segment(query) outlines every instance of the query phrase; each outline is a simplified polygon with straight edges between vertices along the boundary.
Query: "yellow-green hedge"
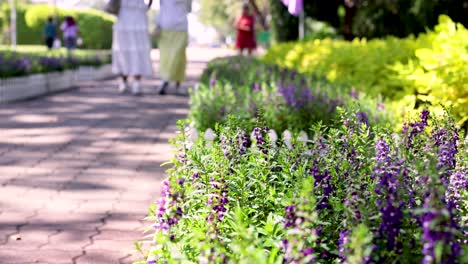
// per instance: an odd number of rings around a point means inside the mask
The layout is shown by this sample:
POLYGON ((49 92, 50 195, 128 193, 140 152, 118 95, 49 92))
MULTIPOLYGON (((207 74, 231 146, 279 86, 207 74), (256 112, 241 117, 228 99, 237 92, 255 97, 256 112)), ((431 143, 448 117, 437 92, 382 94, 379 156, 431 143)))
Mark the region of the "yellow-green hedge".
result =
MULTIPOLYGON (((27 45, 35 45, 43 43, 42 37, 43 29, 48 17, 57 15, 59 19, 59 26, 63 21, 65 16, 70 15, 75 18, 80 29, 80 35, 83 40, 83 48, 94 49, 110 49, 112 41, 112 26, 115 20, 115 17, 104 12, 96 10, 90 9, 67 10, 58 8, 56 10, 47 5, 19 5, 17 8, 18 13, 17 17, 18 39, 18 44, 27 45)), ((9 5, 3 4, 2 8, 3 18, 9 18, 9 5)))
POLYGON ((452 109, 459 125, 468 126, 468 31, 460 24, 456 24, 448 16, 439 16, 439 23, 434 30, 418 36, 403 39, 393 38, 377 39, 368 41, 364 40, 356 40, 352 42, 326 39, 307 42, 289 43, 277 45, 271 48, 263 58, 266 61, 297 69, 301 72, 319 74, 336 83, 346 84, 349 88, 353 87, 370 95, 382 95, 386 98, 404 114, 411 110, 428 104, 436 111, 442 111, 441 104, 452 109))

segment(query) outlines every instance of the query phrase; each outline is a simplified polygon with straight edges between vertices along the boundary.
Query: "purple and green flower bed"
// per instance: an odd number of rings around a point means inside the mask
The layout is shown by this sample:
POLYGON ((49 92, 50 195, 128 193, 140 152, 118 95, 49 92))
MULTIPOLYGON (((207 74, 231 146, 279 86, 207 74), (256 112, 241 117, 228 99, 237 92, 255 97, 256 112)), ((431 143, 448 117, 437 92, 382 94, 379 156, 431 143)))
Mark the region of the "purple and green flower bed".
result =
POLYGON ((190 119, 194 121, 198 130, 203 131, 209 128, 214 128, 217 123, 222 124, 227 121, 229 115, 234 113, 242 119, 242 126, 251 131, 255 126, 258 119, 264 121, 267 126, 277 131, 283 131, 287 129, 297 132, 301 130, 307 131, 313 123, 320 121, 326 125, 332 125, 336 121, 337 109, 347 105, 360 104, 362 109, 369 115, 369 122, 377 122, 395 125, 393 120, 391 111, 387 111, 385 105, 378 100, 367 98, 348 87, 335 85, 318 76, 301 74, 294 70, 288 69, 265 63, 253 58, 233 57, 212 60, 202 76, 200 86, 191 96, 191 106, 190 119))
POLYGON ((150 220, 151 249, 144 251, 146 259, 140 263, 467 263, 468 247, 468 146, 463 134, 456 126, 449 114, 437 117, 425 110, 409 120, 396 132, 382 106, 369 100, 357 99, 355 94, 343 93, 316 77, 301 76, 284 70, 239 59, 234 59, 229 66, 221 66, 215 73, 209 69, 200 88, 193 96, 191 120, 179 122, 181 132, 173 142, 178 150, 163 184, 161 197, 150 209, 150 220), (187 129, 190 121, 200 130, 215 128, 216 139, 196 137, 196 129, 187 129), (309 137, 295 133, 291 137, 278 135, 286 128, 294 131, 307 130, 309 137), (248 70, 229 72, 228 67, 237 68, 236 63, 242 68, 252 65, 254 73, 248 70), (218 115, 204 123, 201 113, 218 115), (258 103, 255 110, 250 108, 252 102, 258 103), (227 107, 221 115, 218 108, 227 107), (277 122, 280 113, 283 117, 277 122))
POLYGON ((62 71, 70 69, 75 69, 81 66, 98 66, 110 63, 110 56, 106 53, 98 53, 90 51, 81 52, 67 56, 52 53, 50 54, 44 52, 40 53, 21 53, 5 51, 0 51, 0 78, 18 77, 31 74, 53 72, 62 71))

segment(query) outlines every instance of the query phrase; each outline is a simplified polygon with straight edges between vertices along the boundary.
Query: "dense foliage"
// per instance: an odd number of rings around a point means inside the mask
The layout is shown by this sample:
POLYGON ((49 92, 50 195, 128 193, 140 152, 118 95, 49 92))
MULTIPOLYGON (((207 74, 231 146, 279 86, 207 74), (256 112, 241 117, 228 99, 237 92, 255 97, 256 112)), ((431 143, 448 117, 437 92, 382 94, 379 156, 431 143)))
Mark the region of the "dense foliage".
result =
POLYGON ((368 0, 353 0, 358 5, 357 9, 356 16, 353 20, 353 32, 355 36, 364 37, 382 37, 387 35, 391 35, 401 37, 405 37, 411 34, 417 34, 423 32, 428 28, 434 27, 437 23, 438 16, 442 14, 448 15, 458 22, 468 26, 468 19, 466 15, 468 11, 468 1, 464 0, 368 0))
MULTIPOLYGON (((464 0, 328 0, 326 1, 304 1, 304 8, 305 16, 317 20, 324 21, 335 27, 336 30, 348 40, 358 37, 372 38, 390 36, 403 37, 424 32, 427 28, 431 28, 436 25, 438 16, 443 14, 448 15, 458 22, 468 27, 468 20, 467 16, 468 8, 468 1, 464 0)), ((270 0, 271 12, 272 18, 271 22, 272 28, 272 34, 278 42, 284 41, 297 40, 298 36, 297 26, 298 19, 289 14, 280 1, 270 0)))
MULTIPOLYGON (((46 23, 48 17, 57 15, 59 20, 58 25, 62 23, 65 16, 70 15, 75 18, 80 28, 80 36, 83 40, 83 48, 96 49, 110 49, 112 41, 112 28, 115 18, 112 16, 100 11, 91 9, 79 10, 66 10, 58 8, 54 9, 47 5, 19 5, 17 8, 17 16, 18 44, 43 44, 43 28, 46 23)), ((0 6, 5 22, 9 20, 10 12, 9 5, 5 3, 0 6)), ((8 23, 2 23, 4 28, 8 27, 8 23)))
MULTIPOLYGON (((241 14, 242 9, 243 1, 233 0, 200 0, 200 11, 199 15, 201 20, 204 24, 212 26, 218 30, 221 34, 228 35, 232 35, 235 31, 234 25, 236 20, 241 14)), ((268 0, 254 0, 260 12, 264 14, 268 12, 268 0)), ((258 17, 256 21, 260 24, 258 17)))
POLYGON ((52 52, 34 51, 34 48, 26 49, 26 51, 10 51, 6 48, 0 47, 0 78, 4 78, 22 76, 30 74, 62 71, 68 69, 74 69, 80 66, 99 66, 105 64, 110 63, 110 57, 107 52, 83 51, 75 52, 71 54, 67 54, 65 50, 52 52))
POLYGON ((285 137, 281 141, 272 130, 259 124, 252 132, 240 129, 235 119, 216 131, 219 136, 213 141, 200 139, 193 142, 193 132, 183 133, 177 138, 178 153, 168 178, 163 184, 161 198, 151 209, 153 246, 148 253, 148 263, 332 263, 340 262, 355 263, 387 263, 391 262, 452 263, 460 262, 465 248, 467 212, 468 184, 466 170, 468 165, 466 143, 459 140, 458 132, 451 119, 432 120, 427 111, 423 111, 420 118, 406 124, 401 133, 393 134, 377 125, 369 125, 363 111, 341 111, 341 126, 332 129, 317 125, 312 127, 313 137, 308 141, 285 137))
POLYGON ((288 43, 275 46, 267 53, 264 59, 269 62, 296 69, 301 72, 326 76, 327 80, 333 83, 355 88, 370 95, 382 95, 389 100, 393 101, 403 113, 409 110, 420 107, 427 103, 437 112, 441 111, 439 103, 452 108, 458 125, 466 127, 468 118, 468 88, 467 84, 468 72, 468 50, 466 46, 468 39, 468 31, 460 24, 456 24, 445 16, 441 16, 439 25, 434 30, 421 35, 416 38, 412 37, 404 39, 391 38, 370 40, 356 40, 352 42, 326 40, 295 43, 288 43))
POLYGON ((162 196, 150 209, 150 249, 144 252, 146 260, 141 263, 448 263, 466 262, 468 207, 468 144, 448 114, 437 117, 424 110, 401 125, 396 134, 391 126, 384 106, 357 96, 353 90, 348 93, 323 79, 268 65, 255 60, 235 57, 212 61, 202 78, 202 85, 193 95, 189 122, 180 122, 181 132, 174 141, 177 151, 162 187, 162 196))

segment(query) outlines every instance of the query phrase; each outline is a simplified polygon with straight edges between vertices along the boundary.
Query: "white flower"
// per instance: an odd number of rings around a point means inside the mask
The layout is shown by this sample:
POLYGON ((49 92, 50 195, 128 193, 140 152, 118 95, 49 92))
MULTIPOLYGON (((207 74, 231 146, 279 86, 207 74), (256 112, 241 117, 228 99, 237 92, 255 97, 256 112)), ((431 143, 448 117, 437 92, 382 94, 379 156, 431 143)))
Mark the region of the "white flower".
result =
POLYGON ((216 137, 216 136, 215 132, 210 128, 208 128, 205 132, 204 138, 207 142, 206 141, 206 146, 209 148, 211 148, 213 140, 214 141, 216 137))
POLYGON ((270 131, 269 129, 268 135, 270 142, 274 144, 278 139, 277 132, 276 134, 275 130, 271 129, 270 131))
POLYGON ((304 143, 302 144, 306 145, 308 140, 308 136, 306 132, 302 131, 301 130, 298 136, 298 141, 304 143))
POLYGON ((196 141, 198 138, 199 137, 198 132, 195 128, 190 128, 190 129, 187 134, 187 137, 188 141, 192 142, 192 143, 196 142, 196 141))
POLYGON ((291 141, 292 137, 292 133, 288 130, 285 130, 283 133, 283 138, 286 145, 288 149, 292 149, 292 145, 291 141))
POLYGON ((210 128, 208 128, 205 132, 204 139, 208 141, 214 141, 216 137, 216 135, 214 131, 210 128))
POLYGON ((256 141, 256 137, 254 131, 252 131, 250 135, 250 139, 252 142, 256 141))

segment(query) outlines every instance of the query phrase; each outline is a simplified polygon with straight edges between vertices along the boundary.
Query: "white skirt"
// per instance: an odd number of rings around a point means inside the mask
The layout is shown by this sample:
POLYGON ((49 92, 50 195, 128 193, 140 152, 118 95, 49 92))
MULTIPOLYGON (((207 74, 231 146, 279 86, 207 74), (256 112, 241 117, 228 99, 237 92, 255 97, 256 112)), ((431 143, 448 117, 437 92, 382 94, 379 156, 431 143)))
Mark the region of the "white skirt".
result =
POLYGON ((151 45, 147 28, 137 28, 133 29, 117 27, 114 27, 113 32, 112 57, 112 69, 114 73, 118 74, 134 76, 136 75, 147 76, 151 76, 153 73, 151 58, 151 45))

